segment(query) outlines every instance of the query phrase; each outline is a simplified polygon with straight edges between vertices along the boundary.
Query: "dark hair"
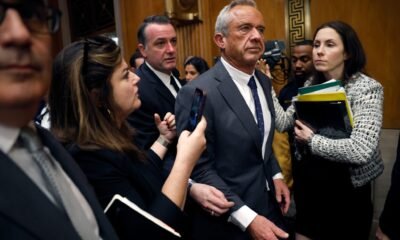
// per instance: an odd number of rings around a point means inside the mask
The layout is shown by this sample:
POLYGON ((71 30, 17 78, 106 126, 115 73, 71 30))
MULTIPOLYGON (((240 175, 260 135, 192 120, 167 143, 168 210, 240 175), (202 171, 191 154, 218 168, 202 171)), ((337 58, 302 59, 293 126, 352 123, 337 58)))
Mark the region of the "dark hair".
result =
POLYGON ((184 67, 186 67, 188 65, 193 65, 196 70, 200 75, 209 69, 209 67, 207 63, 203 58, 194 56, 186 60, 185 64, 184 62, 184 67))
POLYGON ((112 96, 112 87, 110 83, 111 77, 115 69, 122 61, 121 51, 114 41, 106 37, 100 36, 85 39, 71 44, 63 49, 56 57, 53 66, 53 71, 52 82, 49 94, 49 100, 51 127, 52 132, 64 143, 76 143, 82 148, 104 148, 132 155, 142 160, 141 153, 138 149, 132 142, 132 131, 126 122, 119 128, 114 117, 113 109, 111 108, 112 96), (91 97, 91 90, 99 89, 99 101, 94 101, 91 97))
MULTIPOLYGON (((347 54, 347 58, 344 63, 344 70, 342 82, 343 80, 345 84, 349 80, 351 76, 358 72, 363 72, 366 64, 366 56, 362 45, 355 31, 351 26, 344 22, 340 21, 332 21, 323 24, 317 28, 314 34, 314 40, 319 30, 326 28, 331 28, 336 31, 339 35, 342 41, 344 46, 344 50, 347 54)), ((318 83, 322 82, 326 80, 321 72, 316 71, 314 78, 314 83, 318 83)))
POLYGON ((129 62, 131 67, 138 68, 138 66, 136 66, 136 64, 135 60, 139 58, 144 58, 139 49, 137 48, 130 58, 129 62))
POLYGON ((153 24, 158 24, 165 25, 172 24, 168 17, 163 15, 154 15, 146 17, 139 27, 137 34, 137 39, 139 44, 140 43, 146 46, 146 39, 145 30, 148 25, 153 24))

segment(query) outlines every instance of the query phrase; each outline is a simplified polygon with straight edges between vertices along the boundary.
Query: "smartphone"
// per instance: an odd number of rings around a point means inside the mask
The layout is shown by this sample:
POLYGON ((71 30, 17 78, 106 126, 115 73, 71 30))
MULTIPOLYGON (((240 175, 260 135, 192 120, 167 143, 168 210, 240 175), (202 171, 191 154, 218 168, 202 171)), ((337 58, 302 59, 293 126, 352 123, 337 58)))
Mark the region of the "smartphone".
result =
POLYGON ((188 121, 187 130, 192 131, 195 129, 203 114, 206 97, 206 95, 204 91, 198 88, 196 88, 194 93, 188 121))

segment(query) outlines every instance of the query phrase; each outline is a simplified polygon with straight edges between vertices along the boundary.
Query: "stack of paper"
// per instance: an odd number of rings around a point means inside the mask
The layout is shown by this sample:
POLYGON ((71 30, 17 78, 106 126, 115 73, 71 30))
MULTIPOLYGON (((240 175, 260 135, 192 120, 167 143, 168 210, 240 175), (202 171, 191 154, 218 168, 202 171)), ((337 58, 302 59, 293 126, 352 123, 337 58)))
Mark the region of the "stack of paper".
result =
POLYGON ((301 88, 299 90, 299 95, 294 98, 293 101, 296 112, 297 118, 312 128, 316 133, 324 135, 331 138, 345 138, 350 136, 353 125, 353 118, 350 106, 348 102, 346 94, 342 86, 340 81, 335 80, 331 80, 324 83, 301 88))
POLYGON ((330 80, 320 84, 308 86, 306 87, 302 87, 298 89, 298 93, 301 95, 313 93, 335 92, 342 88, 341 83, 341 81, 333 79, 330 80))

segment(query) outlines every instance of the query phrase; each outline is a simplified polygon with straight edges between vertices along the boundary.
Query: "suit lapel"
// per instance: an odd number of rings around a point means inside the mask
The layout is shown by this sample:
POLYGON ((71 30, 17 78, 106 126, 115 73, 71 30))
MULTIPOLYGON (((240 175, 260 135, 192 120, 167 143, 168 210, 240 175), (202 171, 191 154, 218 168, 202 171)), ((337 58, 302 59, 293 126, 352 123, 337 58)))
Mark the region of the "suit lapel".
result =
POLYGON ((259 133, 258 127, 254 118, 251 112, 241 94, 229 74, 226 70, 222 63, 218 62, 220 66, 216 66, 216 70, 218 70, 216 75, 216 79, 221 82, 218 86, 218 89, 225 100, 227 105, 232 109, 236 116, 250 135, 261 152, 262 147, 261 142, 261 136, 259 133))
MULTIPOLYGON (((141 67, 143 66, 144 67, 140 69, 145 77, 146 78, 141 80, 144 81, 149 81, 153 87, 161 97, 162 98, 168 102, 173 105, 175 104, 175 98, 170 91, 164 84, 161 80, 147 65, 148 64, 142 64, 141 67)), ((140 94, 140 89, 139 92, 140 94)))
POLYGON ((58 239, 61 235, 65 239, 80 239, 75 231, 71 223, 63 212, 58 209, 31 180, 10 158, 0 151, 0 211, 1 215, 8 216, 12 221, 26 229, 31 234, 36 235, 38 239, 58 239))
POLYGON ((50 149, 51 153, 55 159, 59 162, 63 169, 80 191, 87 201, 93 212, 95 216, 100 230, 100 234, 103 238, 112 239, 113 236, 107 234, 112 234, 112 228, 105 216, 102 209, 99 204, 93 191, 89 186, 90 186, 85 176, 79 167, 71 156, 67 152, 49 132, 41 127, 37 126, 38 133, 44 145, 50 149))

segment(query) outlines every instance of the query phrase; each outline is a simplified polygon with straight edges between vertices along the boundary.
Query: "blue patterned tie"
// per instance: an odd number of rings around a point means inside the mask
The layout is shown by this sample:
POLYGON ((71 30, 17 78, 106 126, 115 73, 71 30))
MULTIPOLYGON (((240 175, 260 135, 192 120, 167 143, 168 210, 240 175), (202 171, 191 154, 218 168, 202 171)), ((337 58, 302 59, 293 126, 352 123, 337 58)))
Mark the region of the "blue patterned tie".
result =
POLYGON ((262 109, 258 93, 257 92, 257 86, 253 75, 249 80, 248 85, 250 87, 253 97, 255 105, 256 115, 258 127, 260 132, 262 141, 263 141, 264 137, 264 123, 262 109))

